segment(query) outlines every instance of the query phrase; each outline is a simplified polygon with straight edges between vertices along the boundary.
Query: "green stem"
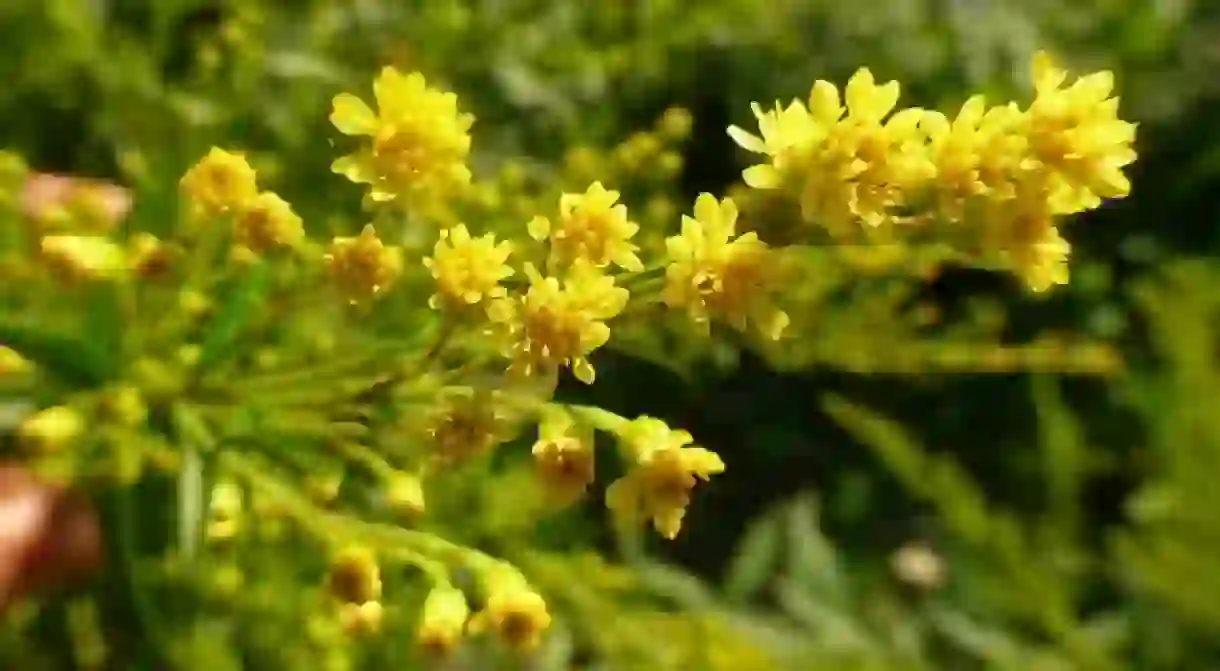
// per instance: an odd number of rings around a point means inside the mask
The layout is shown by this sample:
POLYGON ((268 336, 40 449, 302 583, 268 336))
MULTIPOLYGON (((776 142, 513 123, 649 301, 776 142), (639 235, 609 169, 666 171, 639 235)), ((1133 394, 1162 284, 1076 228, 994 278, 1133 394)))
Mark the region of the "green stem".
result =
POLYGON ((432 533, 366 522, 358 519, 323 510, 312 504, 292 487, 266 472, 246 456, 231 452, 222 455, 226 467, 256 489, 260 489, 275 497, 284 507, 285 511, 303 526, 319 536, 328 539, 350 539, 370 545, 389 555, 464 566, 481 575, 494 571, 516 570, 504 562, 471 548, 454 543, 432 533))

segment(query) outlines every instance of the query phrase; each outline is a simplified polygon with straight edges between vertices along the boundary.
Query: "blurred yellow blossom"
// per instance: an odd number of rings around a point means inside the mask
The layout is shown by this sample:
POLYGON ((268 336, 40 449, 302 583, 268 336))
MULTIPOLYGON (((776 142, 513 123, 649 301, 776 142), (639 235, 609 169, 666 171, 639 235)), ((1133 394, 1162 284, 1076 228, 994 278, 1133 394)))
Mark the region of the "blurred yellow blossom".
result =
POLYGON ((491 631, 503 642, 511 648, 524 651, 532 650, 538 646, 542 635, 550 626, 552 619, 543 598, 519 576, 507 573, 489 578, 487 600, 484 609, 475 615, 470 622, 470 629, 476 633, 491 631))
POLYGON ((595 456, 592 430, 578 424, 568 412, 549 407, 539 427, 539 437, 531 449, 540 479, 553 503, 565 504, 581 496, 589 484, 594 480, 595 456))
POLYGON ((258 195, 256 173, 243 154, 228 151, 214 146, 209 153, 187 171, 181 179, 181 189, 199 213, 206 215, 216 215, 241 209, 258 195))
POLYGON ((303 239, 305 234, 302 220, 293 210, 290 204, 273 192, 267 191, 257 195, 235 217, 232 224, 234 242, 250 249, 256 253, 264 253, 276 248, 293 246, 303 239))
POLYGON ((39 411, 26 419, 18 426, 16 434, 20 444, 27 449, 36 452, 50 452, 60 450, 80 436, 85 430, 85 420, 76 409, 65 406, 54 406, 39 411))
POLYGON ((666 239, 668 262, 663 298, 670 307, 687 310, 696 323, 706 326, 711 316, 718 316, 742 332, 753 324, 767 338, 778 339, 789 321, 787 315, 772 304, 771 297, 783 279, 780 267, 768 247, 752 231, 736 237, 737 206, 728 198, 718 203, 712 194, 702 194, 695 200, 694 217, 682 216, 682 234, 666 239))
POLYGON ((420 623, 417 633, 417 641, 424 650, 437 654, 445 654, 453 650, 461 640, 470 612, 464 593, 451 585, 441 584, 431 590, 424 601, 420 623))
POLYGON ((49 235, 42 238, 40 247, 42 258, 53 271, 69 279, 82 280, 97 280, 113 278, 123 274, 127 269, 128 265, 126 252, 122 247, 105 237, 96 236, 49 235))
POLYGON ((391 201, 400 196, 407 197, 438 194, 470 182, 471 173, 465 163, 471 147, 470 129, 474 121, 473 116, 459 111, 457 95, 428 87, 424 75, 417 72, 404 75, 392 67, 385 67, 375 81, 373 87, 377 112, 353 94, 343 93, 334 98, 331 122, 343 134, 370 137, 370 145, 334 161, 333 170, 354 182, 370 185, 370 197, 377 202, 391 201))
POLYGON ((372 224, 365 226, 357 237, 338 237, 334 239, 325 258, 329 271, 353 301, 376 294, 384 289, 400 275, 404 267, 401 247, 385 245, 377 235, 372 224))

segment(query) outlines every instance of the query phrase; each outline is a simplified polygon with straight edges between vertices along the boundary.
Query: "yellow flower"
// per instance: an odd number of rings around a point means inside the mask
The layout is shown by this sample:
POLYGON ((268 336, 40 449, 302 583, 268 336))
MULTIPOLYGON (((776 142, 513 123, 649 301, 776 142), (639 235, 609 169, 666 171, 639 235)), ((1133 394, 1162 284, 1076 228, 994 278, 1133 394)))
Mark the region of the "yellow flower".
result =
POLYGON ((539 437, 532 448, 532 452, 538 472, 548 494, 554 503, 565 504, 581 496, 594 478, 595 456, 592 430, 578 425, 570 414, 560 409, 550 408, 539 428, 539 437))
POLYGON ((619 191, 608 190, 599 182, 594 182, 584 194, 565 193, 560 197, 558 222, 554 223, 543 217, 537 217, 529 223, 529 234, 537 240, 550 239, 551 260, 566 267, 580 258, 599 268, 612 264, 636 273, 645 267, 636 254, 638 247, 629 241, 639 230, 639 225, 628 220, 627 206, 618 203, 619 191))
POLYGON ((64 406, 54 406, 40 411, 24 420, 17 429, 17 437, 23 447, 36 452, 49 452, 59 450, 76 439, 83 433, 85 426, 84 418, 75 409, 64 406))
POLYGON ((339 614, 340 626, 345 633, 351 636, 362 636, 375 633, 381 629, 384 617, 384 609, 381 603, 376 601, 371 601, 362 603, 345 603, 340 607, 339 614))
POLYGON ((767 337, 777 340, 789 321, 785 313, 772 305, 770 297, 782 279, 778 266, 769 248, 752 231, 734 238, 738 209, 728 197, 719 203, 711 194, 701 194, 695 202, 693 218, 683 216, 681 234, 667 239, 666 244, 669 263, 663 297, 669 307, 686 309, 697 324, 707 325, 710 315, 719 316, 738 329, 743 331, 753 324, 767 337))
POLYGON ((471 630, 476 633, 490 629, 508 646, 517 650, 528 651, 537 647, 543 634, 550 626, 552 619, 543 598, 519 576, 510 574, 493 576, 488 582, 489 595, 485 607, 470 622, 471 630))
POLYGON ((504 412, 502 399, 497 392, 480 389, 456 387, 447 389, 442 394, 439 406, 428 419, 425 429, 435 460, 445 465, 458 464, 484 455, 513 436, 517 427, 504 412))
POLYGON ((1040 52, 1034 56, 1031 66, 1036 98, 1027 112, 1027 133, 1032 153, 1038 163, 1055 173, 1057 183, 1053 201, 1056 213, 1069 214, 1097 207, 1102 199, 1124 197, 1129 193, 1130 184, 1122 169, 1137 158, 1133 147, 1136 125, 1117 118, 1119 99, 1111 96, 1115 78, 1109 70, 1082 76, 1066 87, 1067 73, 1056 66, 1046 53, 1040 52))
POLYGON ((549 374, 561 366, 569 366, 578 379, 588 384, 594 382, 595 372, 587 356, 609 340, 610 328, 605 322, 619 314, 627 304, 629 293, 625 288, 615 286, 613 278, 583 260, 577 260, 561 280, 552 276, 544 277, 529 263, 524 269, 531 285, 523 296, 509 296, 493 304, 488 312, 492 320, 508 328, 516 370, 528 375, 537 372, 549 374))
POLYGON ((128 268, 127 255, 121 246, 104 237, 96 236, 50 235, 42 237, 40 248, 42 258, 52 270, 69 279, 78 280, 98 280, 114 278, 124 273, 128 268))
POLYGON ((164 278, 173 269, 175 258, 181 249, 168 246, 151 233, 140 232, 129 238, 127 245, 128 266, 140 277, 146 279, 164 278))
POLYGON ((226 541, 231 539, 238 533, 241 523, 244 506, 242 490, 235 484, 231 482, 220 482, 213 487, 209 503, 209 516, 206 534, 209 541, 226 541))
POLYGON ((666 110, 657 124, 659 133, 668 140, 679 141, 687 139, 692 131, 694 123, 693 117, 687 109, 679 107, 671 107, 666 110))
POLYGON ((293 211, 290 204, 276 194, 268 191, 259 194, 248 203, 234 219, 232 226, 234 242, 257 253, 263 253, 279 247, 290 247, 298 243, 305 235, 302 219, 293 211))
POLYGON ((9 379, 25 375, 32 371, 34 367, 33 364, 14 350, 8 347, 0 345, 0 379, 9 379))
POLYGON ((371 224, 365 226, 360 235, 355 237, 338 237, 334 239, 325 258, 329 270, 354 302, 359 298, 371 296, 383 290, 399 276, 403 269, 402 249, 398 247, 384 245, 371 224))
POLYGON ((504 241, 497 244, 494 234, 489 233, 477 238, 472 237, 464 224, 459 224, 453 228, 441 231, 432 256, 423 260, 424 266, 430 270, 437 285, 437 292, 429 299, 429 304, 434 310, 447 306, 472 306, 486 298, 499 298, 505 296, 505 290, 499 283, 512 275, 513 271, 506 263, 512 251, 511 242, 504 241))
POLYGON ((929 137, 928 152, 935 171, 934 181, 938 200, 937 209, 952 221, 962 219, 967 199, 980 196, 995 199, 1011 198, 1014 194, 1012 181, 1016 178, 1027 155, 1028 144, 1021 130, 1025 115, 1013 104, 987 108, 983 96, 974 96, 965 103, 952 121, 939 112, 925 111, 919 127, 929 137))
POLYGON ((610 485, 606 493, 606 505, 624 520, 633 522, 641 517, 651 518, 655 528, 664 538, 673 539, 678 533, 694 487, 699 480, 709 480, 711 475, 722 473, 725 467, 719 456, 709 450, 691 445, 692 437, 686 431, 670 429, 662 420, 641 416, 619 431, 619 437, 625 451, 633 463, 627 474, 610 485))
POLYGON ((893 81, 878 85, 869 69, 863 67, 849 80, 841 102, 837 88, 825 80, 814 83, 807 108, 800 100, 764 113, 756 103, 754 109, 762 135, 761 139, 733 126, 728 133, 746 150, 769 155, 770 163, 749 168, 742 176, 753 188, 774 189, 789 182, 799 189, 803 215, 836 233, 851 224, 860 223, 874 227, 889 222, 895 211, 905 204, 907 193, 926 182, 931 173, 919 127, 922 111, 912 108, 892 114, 899 95, 899 85, 893 81))
POLYGON ((1061 237, 1055 224, 1045 185, 1024 185, 1013 199, 992 204, 983 211, 987 231, 983 239, 985 247, 995 253, 1035 292, 1044 291, 1055 285, 1068 283, 1068 261, 1071 246, 1061 237))
POLYGON ((404 75, 391 67, 385 67, 375 81, 373 87, 377 109, 375 113, 357 96, 345 93, 334 97, 331 121, 338 130, 346 135, 370 137, 370 145, 335 161, 331 169, 354 182, 371 185, 370 198, 382 203, 403 196, 431 195, 468 183, 471 175, 465 163, 471 147, 470 129, 474 120, 471 115, 459 112, 457 95, 428 87, 423 75, 417 72, 404 75))
POLYGON ((242 154, 229 152, 214 146, 209 153, 187 171, 181 180, 181 189, 202 214, 215 215, 229 212, 242 208, 257 196, 256 173, 242 154))
POLYGON ((438 654, 444 654, 452 651, 461 640, 470 612, 464 593, 451 585, 439 585, 430 591, 424 602, 421 619, 417 633, 417 640, 424 650, 438 654))

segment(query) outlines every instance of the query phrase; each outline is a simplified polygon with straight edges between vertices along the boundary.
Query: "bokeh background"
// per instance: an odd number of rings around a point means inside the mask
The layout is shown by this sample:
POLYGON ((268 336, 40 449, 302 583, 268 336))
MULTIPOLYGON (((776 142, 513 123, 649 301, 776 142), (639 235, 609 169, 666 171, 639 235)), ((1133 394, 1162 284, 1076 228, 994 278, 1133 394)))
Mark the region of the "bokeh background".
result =
MULTIPOLYGON (((452 502, 453 515, 470 515, 466 535, 554 578, 555 587, 598 584, 591 551, 626 568, 603 571, 640 588, 635 596, 564 597, 586 618, 532 668, 808 670, 817 669, 1220 669, 1220 426, 1216 320, 1220 299, 1220 264, 1215 260, 1220 180, 1220 4, 1203 0, 230 0, 10 0, 0 3, 0 146, 20 153, 39 171, 103 178, 136 189, 135 218, 174 197, 177 175, 211 145, 247 147, 265 178, 315 226, 359 215, 351 187, 328 173, 334 135, 327 122, 331 95, 363 90, 382 64, 417 70, 453 89, 475 117, 475 172, 503 188, 487 198, 512 197, 511 183, 524 178, 585 186, 589 172, 625 189, 632 210, 676 217, 700 193, 733 190, 746 160, 724 132, 730 123, 751 127, 749 103, 805 96, 814 78, 843 83, 860 65, 903 83, 906 104, 949 108, 977 91, 998 99, 1025 99, 1030 54, 1046 48, 1076 71, 1114 70, 1125 117, 1140 123, 1133 195, 1080 218, 1065 230, 1074 250, 1071 285, 1033 297, 1006 276, 946 267, 927 277, 893 279, 880 270, 803 319, 816 333, 784 356, 750 353, 728 341, 697 350, 647 342, 601 354, 595 387, 564 383, 562 393, 629 415, 649 412, 686 428, 725 458, 727 473, 699 492, 683 533, 675 542, 615 539, 598 505, 537 520, 511 482, 476 502, 452 502), (686 140, 659 148, 640 138, 673 106, 689 110, 694 126, 686 140)), ((236 607, 209 610, 208 627, 183 627, 180 668, 323 668, 258 649, 291 646, 291 631, 258 645, 233 633, 259 616, 236 607)), ((13 670, 74 667, 57 649, 71 627, 7 634, 13 670)), ((134 649, 156 635, 118 613, 110 623, 134 649)), ((407 668, 386 640, 363 668, 407 668)))

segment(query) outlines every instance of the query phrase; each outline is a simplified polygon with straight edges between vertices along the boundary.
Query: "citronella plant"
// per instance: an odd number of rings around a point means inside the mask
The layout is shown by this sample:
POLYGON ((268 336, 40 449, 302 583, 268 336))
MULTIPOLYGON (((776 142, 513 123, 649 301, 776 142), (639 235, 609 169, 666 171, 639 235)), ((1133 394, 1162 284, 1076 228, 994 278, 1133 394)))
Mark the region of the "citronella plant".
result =
MULTIPOLYGON (((373 106, 351 93, 335 96, 330 116, 342 151, 330 168, 362 190, 369 222, 325 240, 261 179, 239 147, 213 148, 181 177, 177 224, 160 238, 134 227, 99 229, 72 211, 49 222, 6 209, 1 335, 5 392, 34 404, 13 431, 12 455, 45 477, 75 484, 126 487, 165 471, 177 475, 178 557, 223 563, 234 545, 282 541, 284 533, 326 560, 312 570, 318 596, 305 611, 280 614, 308 622, 318 641, 371 636, 403 612, 392 592, 417 596, 414 634, 423 652, 443 655, 470 637, 489 637, 514 650, 535 649, 556 617, 524 568, 416 524, 428 517, 427 492, 445 473, 474 468, 536 428, 535 475, 555 507, 577 501, 596 477, 597 433, 611 437, 624 474, 607 487, 605 503, 619 525, 651 525, 665 538, 677 537, 696 486, 724 471, 724 462, 685 431, 650 416, 627 417, 554 397, 560 374, 595 385, 598 353, 621 331, 669 328, 658 314, 689 323, 697 340, 722 327, 757 345, 783 349, 792 322, 789 299, 810 276, 810 249, 832 242, 927 247, 943 258, 1012 271, 1038 291, 1067 281, 1068 244, 1059 231, 1064 218, 1128 192, 1122 168, 1133 159, 1134 126, 1119 119, 1108 71, 1074 79, 1041 54, 1035 58, 1033 102, 989 106, 978 97, 950 115, 915 108, 897 110, 898 83, 878 83, 862 68, 842 91, 819 80, 807 100, 756 112, 759 136, 735 127, 728 133, 763 160, 744 175, 750 187, 790 193, 801 206, 778 245, 752 231, 733 199, 704 193, 672 216, 661 206, 640 217, 616 175, 590 175, 575 186, 540 186, 536 203, 499 204, 468 166, 475 122, 454 94, 435 88, 420 74, 384 68, 373 82, 373 106), (340 495, 349 482, 368 484, 401 518, 392 524, 340 495)), ((690 119, 677 109, 616 151, 627 175, 654 161, 668 175, 665 139, 689 134, 690 119)), ((239 573, 217 571, 223 590, 236 591, 239 573)))

